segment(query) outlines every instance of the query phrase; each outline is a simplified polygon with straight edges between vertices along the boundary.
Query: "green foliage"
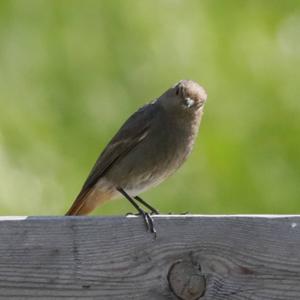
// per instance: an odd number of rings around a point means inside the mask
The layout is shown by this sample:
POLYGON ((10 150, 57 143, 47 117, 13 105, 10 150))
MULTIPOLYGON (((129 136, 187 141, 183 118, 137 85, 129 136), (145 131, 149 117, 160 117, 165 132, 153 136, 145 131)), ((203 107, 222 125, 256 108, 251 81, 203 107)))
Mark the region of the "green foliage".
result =
MULTIPOLYGON (((199 137, 194 152, 183 168, 162 185, 144 194, 144 198, 164 212, 223 213, 298 213, 300 188, 300 124, 299 120, 300 106, 300 6, 299 1, 218 0, 190 1, 177 0, 149 1, 92 1, 2 0, 0 7, 0 214, 5 215, 61 215, 67 210, 79 190, 98 154, 125 119, 141 105, 159 95, 168 87, 181 79, 195 79, 207 89, 209 97, 199 137)), ((97 209, 96 214, 122 214, 133 210, 126 201, 118 200, 97 209)))

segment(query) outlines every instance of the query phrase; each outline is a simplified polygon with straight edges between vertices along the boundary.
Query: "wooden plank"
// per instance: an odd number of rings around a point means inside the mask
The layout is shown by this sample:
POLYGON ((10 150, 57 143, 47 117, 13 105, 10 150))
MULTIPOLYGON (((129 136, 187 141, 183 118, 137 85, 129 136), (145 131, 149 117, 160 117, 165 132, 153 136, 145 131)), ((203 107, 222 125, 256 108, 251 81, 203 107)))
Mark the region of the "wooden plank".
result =
POLYGON ((179 299, 175 294, 179 295, 181 299, 228 300, 275 299, 279 300, 300 299, 300 216, 264 216, 260 217, 254 216, 158 216, 153 218, 157 229, 157 240, 152 234, 145 232, 143 221, 137 217, 48 217, 4 218, 0 220, 0 299, 141 299, 146 300, 179 299))

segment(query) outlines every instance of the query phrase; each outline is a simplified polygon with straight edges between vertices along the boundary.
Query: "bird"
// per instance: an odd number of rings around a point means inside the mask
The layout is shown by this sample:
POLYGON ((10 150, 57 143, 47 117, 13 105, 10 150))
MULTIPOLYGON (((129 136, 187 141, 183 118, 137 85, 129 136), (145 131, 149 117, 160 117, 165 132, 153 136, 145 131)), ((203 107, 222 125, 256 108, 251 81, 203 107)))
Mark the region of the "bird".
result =
POLYGON ((151 215, 160 213, 155 208, 142 199, 139 195, 143 192, 158 185, 174 173, 185 161, 191 152, 198 132, 207 98, 207 94, 203 87, 193 80, 181 80, 167 90, 159 97, 143 106, 130 116, 113 137, 102 152, 94 165, 75 200, 65 215, 87 215, 97 207, 104 202, 121 196, 125 197, 136 209, 138 213, 143 216, 147 229, 153 233, 156 233, 151 215), (149 209, 150 213, 146 212, 145 208, 149 209))

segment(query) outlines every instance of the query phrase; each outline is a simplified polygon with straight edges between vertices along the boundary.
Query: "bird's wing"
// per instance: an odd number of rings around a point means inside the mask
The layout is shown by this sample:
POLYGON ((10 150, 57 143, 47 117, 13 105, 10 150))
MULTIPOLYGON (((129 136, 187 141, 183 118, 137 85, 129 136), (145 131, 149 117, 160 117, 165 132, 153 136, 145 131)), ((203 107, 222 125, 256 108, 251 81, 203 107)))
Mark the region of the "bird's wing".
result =
POLYGON ((142 107, 129 118, 119 130, 105 148, 96 162, 84 184, 79 194, 67 214, 72 214, 73 209, 72 208, 81 206, 82 203, 99 179, 113 166, 115 162, 123 157, 141 142, 142 140, 146 138, 150 130, 153 119, 157 112, 158 108, 155 103, 151 103, 142 107))

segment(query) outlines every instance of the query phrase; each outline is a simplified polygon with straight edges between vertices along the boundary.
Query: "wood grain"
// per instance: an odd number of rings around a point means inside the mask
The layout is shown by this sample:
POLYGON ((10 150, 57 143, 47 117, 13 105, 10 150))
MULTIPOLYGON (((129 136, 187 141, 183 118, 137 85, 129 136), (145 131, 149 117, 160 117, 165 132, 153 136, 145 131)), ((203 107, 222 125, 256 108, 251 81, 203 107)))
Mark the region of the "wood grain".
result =
POLYGON ((0 220, 0 299, 132 299, 147 300, 178 299, 171 290, 168 280, 169 269, 177 262, 185 262, 197 267, 205 280, 205 291, 200 299, 208 300, 273 299, 281 300, 300 299, 300 216, 267 217, 243 216, 218 217, 190 216, 158 216, 154 218, 157 231, 157 240, 150 233, 146 232, 142 219, 138 217, 33 217, 14 219, 4 218, 0 220))

